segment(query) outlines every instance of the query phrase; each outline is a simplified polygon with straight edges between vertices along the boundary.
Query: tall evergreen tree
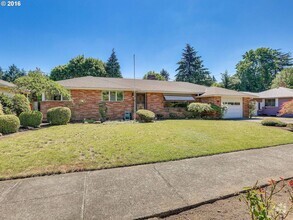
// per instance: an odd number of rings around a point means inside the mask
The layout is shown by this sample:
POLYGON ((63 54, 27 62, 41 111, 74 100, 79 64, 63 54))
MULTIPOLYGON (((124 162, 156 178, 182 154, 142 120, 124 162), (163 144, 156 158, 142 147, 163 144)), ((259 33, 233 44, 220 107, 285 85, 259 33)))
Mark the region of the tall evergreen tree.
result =
POLYGON ((227 70, 223 73, 221 73, 221 83, 223 87, 224 88, 228 89, 232 88, 229 86, 231 86, 230 77, 228 72, 227 70))
POLYGON ((164 69, 163 68, 160 72, 160 75, 165 78, 166 81, 169 81, 170 80, 170 76, 168 72, 164 69))
POLYGON ((117 77, 122 78, 121 72, 120 69, 120 65, 119 63, 114 49, 112 49, 112 52, 106 64, 106 68, 107 76, 110 77, 117 77))
POLYGON ((204 67, 203 62, 201 59, 201 57, 197 55, 197 53, 194 49, 188 43, 183 51, 181 60, 177 63, 179 65, 177 69, 175 70, 179 72, 174 76, 176 77, 176 81, 181 81, 194 83, 208 86, 212 85, 213 81, 212 76, 211 78, 210 73, 207 68, 204 67))
POLYGON ((18 78, 26 75, 26 74, 25 70, 21 69, 21 71, 16 65, 12 64, 14 65, 9 66, 8 70, 4 72, 4 74, 2 78, 4 80, 9 82, 13 82, 18 78))

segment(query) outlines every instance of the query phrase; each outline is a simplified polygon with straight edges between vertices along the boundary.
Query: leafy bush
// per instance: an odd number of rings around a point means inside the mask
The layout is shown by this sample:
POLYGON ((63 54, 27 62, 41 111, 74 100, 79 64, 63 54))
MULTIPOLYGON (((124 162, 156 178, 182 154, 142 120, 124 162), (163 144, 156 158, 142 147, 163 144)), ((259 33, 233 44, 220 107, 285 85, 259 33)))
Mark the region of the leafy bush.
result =
POLYGON ((279 110, 280 115, 291 114, 293 114, 293 100, 286 102, 282 104, 280 111, 279 110))
POLYGON ((156 116, 158 120, 162 120, 164 117, 164 115, 162 114, 157 114, 156 116))
POLYGON ((188 110, 189 111, 193 113, 196 118, 201 117, 206 113, 212 112, 213 110, 210 104, 204 103, 195 103, 197 102, 189 104, 187 108, 188 110))
POLYGON ((291 131, 293 131, 293 123, 289 123, 288 125, 287 123, 287 128, 291 131))
POLYGON ((13 114, 13 103, 11 97, 8 96, 3 93, 1 93, 0 96, 0 101, 2 105, 4 114, 13 114))
POLYGON ((13 133, 17 132, 20 126, 20 123, 19 118, 14 115, 1 115, 0 118, 0 133, 5 134, 13 133))
MULTIPOLYGON (((224 115, 227 110, 227 106, 221 106, 223 107, 213 104, 211 104, 212 111, 215 115, 215 117, 220 119, 223 118, 224 115)), ((210 116, 209 119, 211 118, 210 116)))
POLYGON ((100 102, 99 104, 99 108, 100 120, 103 122, 107 120, 107 110, 108 110, 105 102, 100 102))
POLYGON ((155 113, 151 111, 142 109, 140 111, 139 109, 136 113, 138 117, 139 121, 144 122, 153 122, 155 118, 155 113))
POLYGON ((271 126, 282 127, 286 127, 287 124, 283 122, 282 122, 279 120, 275 118, 268 118, 261 121, 261 123, 262 125, 267 126, 271 126))
POLYGON ((250 101, 249 104, 249 118, 252 118, 254 115, 256 108, 256 101, 250 101))
POLYGON ((27 127, 39 127, 41 123, 43 118, 43 114, 39 111, 30 111, 28 112, 23 112, 19 115, 20 123, 22 126, 27 127))
POLYGON ((48 122, 52 124, 53 125, 63 125, 67 124, 70 120, 71 116, 71 110, 67 107, 56 107, 49 109, 47 112, 47 118, 48 122))
POLYGON ((12 101, 13 107, 12 105, 13 111, 18 117, 22 112, 27 112, 31 110, 30 108, 30 104, 29 101, 24 95, 20 94, 17 94, 13 96, 12 101))
POLYGON ((0 102, 0 115, 4 115, 3 108, 2 104, 0 102))

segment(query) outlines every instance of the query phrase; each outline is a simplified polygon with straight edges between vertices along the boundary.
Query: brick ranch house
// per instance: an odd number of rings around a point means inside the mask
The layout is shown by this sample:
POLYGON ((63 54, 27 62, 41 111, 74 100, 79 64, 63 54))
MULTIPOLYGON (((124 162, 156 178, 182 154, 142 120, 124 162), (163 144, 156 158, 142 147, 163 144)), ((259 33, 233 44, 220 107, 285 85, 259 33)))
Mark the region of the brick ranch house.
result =
POLYGON ((53 107, 62 106, 69 107, 72 111, 72 120, 78 121, 86 119, 92 119, 99 120, 99 103, 105 102, 108 110, 107 115, 110 120, 122 119, 127 111, 133 113, 134 107, 134 93, 136 97, 136 109, 147 109, 166 118, 175 117, 183 117, 186 112, 186 104, 192 102, 212 103, 219 106, 226 105, 229 109, 223 118, 237 118, 248 117, 249 106, 249 102, 253 95, 215 87, 210 87, 184 82, 163 81, 119 78, 108 78, 88 76, 59 81, 57 81, 71 92, 71 100, 65 100, 60 96, 47 96, 43 93, 40 109, 46 121, 47 110, 53 107))

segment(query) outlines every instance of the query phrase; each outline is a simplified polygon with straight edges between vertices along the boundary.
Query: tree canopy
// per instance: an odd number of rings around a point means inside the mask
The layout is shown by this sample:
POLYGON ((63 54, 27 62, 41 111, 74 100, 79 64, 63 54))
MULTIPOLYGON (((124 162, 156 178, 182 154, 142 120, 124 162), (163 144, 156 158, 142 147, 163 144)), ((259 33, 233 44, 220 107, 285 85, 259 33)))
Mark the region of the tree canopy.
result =
POLYGON ((107 62, 106 63, 106 67, 105 67, 107 75, 107 77, 115 77, 122 78, 122 75, 120 69, 120 65, 119 63, 114 49, 112 49, 112 52, 107 62))
POLYGON ((47 93, 54 95, 59 94, 63 96, 64 97, 70 97, 70 95, 69 91, 55 81, 51 80, 47 76, 42 73, 40 69, 37 68, 36 70, 28 72, 28 75, 20 77, 21 78, 16 79, 14 83, 16 84, 17 88, 17 90, 21 91, 25 91, 26 90, 30 91, 29 98, 30 96, 30 100, 33 100, 42 95, 42 93, 47 93))
POLYGON ((19 69, 16 65, 12 64, 13 65, 9 66, 7 71, 3 71, 1 67, 0 73, 1 77, 1 79, 2 79, 9 82, 13 82, 18 78, 24 76, 26 74, 25 70, 21 69, 19 69))
POLYGON ((170 74, 164 69, 163 68, 160 72, 160 75, 165 78, 166 81, 169 81, 170 79, 170 74))
POLYGON ((144 76, 143 79, 152 80, 158 80, 165 81, 165 78, 159 73, 154 72, 156 71, 151 71, 147 72, 144 76))
POLYGON ((86 58, 82 55, 80 55, 70 60, 68 64, 58 66, 52 69, 50 77, 53 80, 61 80, 73 78, 78 77, 89 76, 106 77, 107 75, 105 68, 105 65, 101 60, 93 58, 86 58))
POLYGON ((205 68, 202 61, 200 56, 198 56, 196 51, 195 51, 193 47, 188 44, 187 44, 185 48, 183 51, 181 60, 177 63, 179 67, 175 70, 179 72, 174 76, 176 77, 176 81, 181 81, 194 83, 209 86, 213 84, 213 79, 210 75, 210 73, 207 68, 205 68))
POLYGON ((293 67, 291 67, 289 68, 283 69, 282 71, 277 74, 275 78, 272 82, 272 88, 283 87, 289 88, 293 89, 293 67))
POLYGON ((285 68, 293 65, 291 55, 288 53, 284 53, 279 50, 268 48, 259 48, 255 50, 250 50, 245 53, 242 60, 236 65, 236 76, 239 80, 239 89, 243 91, 260 92, 269 89, 271 86, 272 80, 276 77, 277 73, 281 71, 285 68))

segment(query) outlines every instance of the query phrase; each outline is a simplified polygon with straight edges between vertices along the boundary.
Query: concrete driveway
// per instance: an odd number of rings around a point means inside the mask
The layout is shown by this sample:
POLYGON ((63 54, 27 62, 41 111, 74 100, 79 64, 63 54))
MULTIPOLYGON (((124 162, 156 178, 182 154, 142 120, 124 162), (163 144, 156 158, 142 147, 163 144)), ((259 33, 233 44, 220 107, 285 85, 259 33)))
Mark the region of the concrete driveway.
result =
POLYGON ((251 186, 258 180, 262 183, 266 183, 269 178, 293 177, 293 144, 275 147, 237 152, 170 162, 88 172, 84 172, 6 181, 0 182, 0 212, 1 220, 12 219, 36 219, 40 220, 59 219, 135 219, 150 216, 176 209, 186 207, 240 191, 245 186, 251 186))

